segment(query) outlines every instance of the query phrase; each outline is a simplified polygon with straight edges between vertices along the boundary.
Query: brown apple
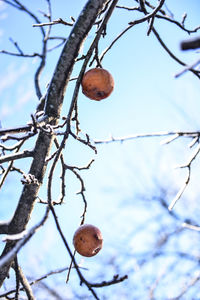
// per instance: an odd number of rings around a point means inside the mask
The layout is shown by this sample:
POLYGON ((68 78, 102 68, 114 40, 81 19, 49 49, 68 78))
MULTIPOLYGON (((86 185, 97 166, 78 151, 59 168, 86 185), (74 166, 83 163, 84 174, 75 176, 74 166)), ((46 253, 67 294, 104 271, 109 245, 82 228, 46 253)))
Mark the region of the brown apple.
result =
POLYGON ((88 224, 84 224, 79 227, 74 234, 73 241, 74 246, 76 251, 81 255, 86 257, 90 257, 96 255, 101 249, 103 244, 103 240, 101 232, 98 228, 92 225, 88 224))
POLYGON ((114 80, 112 76, 107 70, 100 68, 93 68, 86 72, 83 77, 81 85, 82 85, 82 91, 84 95, 93 100, 95 100, 99 101, 106 98, 110 95, 114 88, 114 80))

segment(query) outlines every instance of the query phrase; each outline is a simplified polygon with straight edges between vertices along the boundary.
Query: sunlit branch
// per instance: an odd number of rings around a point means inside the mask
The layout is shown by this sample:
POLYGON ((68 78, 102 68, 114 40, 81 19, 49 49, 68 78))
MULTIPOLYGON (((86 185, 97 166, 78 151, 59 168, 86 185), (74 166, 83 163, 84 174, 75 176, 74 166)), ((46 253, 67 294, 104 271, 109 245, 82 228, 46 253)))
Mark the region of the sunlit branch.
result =
POLYGON ((13 165, 14 161, 11 161, 8 165, 7 169, 3 172, 3 173, 0 180, 0 187, 1 189, 3 185, 11 169, 13 165))
POLYGON ((34 24, 31 26, 36 27, 47 26, 59 24, 70 26, 73 26, 74 24, 74 22, 72 22, 70 23, 65 21, 61 18, 58 19, 47 23, 34 24))
MULTIPOLYGON (((91 57, 93 53, 93 52, 97 46, 99 41, 102 34, 105 29, 105 27, 109 20, 115 8, 118 1, 119 0, 113 0, 113 1, 108 10, 98 30, 94 39, 89 48, 86 55, 81 69, 79 73, 79 75, 76 81, 76 84, 72 98, 71 103, 68 114, 67 118, 69 121, 70 123, 72 115, 72 114, 74 110, 76 110, 75 113, 77 116, 77 103, 78 95, 82 79, 84 73, 91 57)), ((76 117, 76 122, 78 122, 77 118, 76 117)))
POLYGON ((196 158, 198 155, 200 151, 200 145, 199 143, 194 152, 190 157, 187 163, 184 165, 179 166, 179 168, 187 168, 188 173, 187 175, 184 183, 175 197, 172 201, 170 205, 169 206, 169 210, 172 210, 177 201, 179 200, 184 192, 190 181, 191 175, 191 167, 192 163, 196 158))
POLYGON ((31 131, 32 126, 30 125, 25 125, 27 126, 23 126, 14 128, 2 129, 0 129, 0 136, 1 136, 8 134, 16 134, 25 132, 30 131, 31 131))
POLYGON ((155 17, 159 19, 162 19, 174 24, 184 31, 188 33, 189 34, 196 33, 200 28, 200 26, 195 27, 194 29, 189 29, 185 27, 183 22, 181 22, 181 23, 174 19, 174 18, 166 16, 165 14, 165 16, 157 14, 156 15, 155 17))
POLYGON ((13 259, 20 250, 28 241, 35 233, 41 226, 43 226, 47 219, 49 214, 49 208, 47 207, 45 214, 42 220, 28 231, 24 236, 24 237, 20 239, 17 243, 15 243, 12 249, 6 254, 2 257, 0 259, 0 268, 1 268, 6 264, 13 260, 13 259))
POLYGON ((100 288, 108 286, 119 283, 129 278, 127 277, 129 276, 125 275, 121 277, 119 275, 115 275, 112 280, 108 281, 104 281, 100 283, 92 283, 91 286, 93 287, 100 288))
MULTIPOLYGON (((9 163, 7 168, 4 172, 1 178, 0 183, 0 188, 2 187, 13 165, 14 161, 12 159, 9 163)), ((13 153, 18 153, 18 152, 22 146, 24 144, 25 140, 23 140, 21 141, 14 146, 16 147, 12 148, 16 151, 13 153)))
POLYGON ((161 142, 161 145, 165 145, 170 143, 174 141, 175 140, 181 136, 177 133, 173 135, 171 135, 165 139, 161 142))
POLYGON ((178 200, 180 199, 184 192, 190 181, 191 175, 191 169, 189 166, 187 169, 188 173, 187 175, 184 183, 174 198, 171 202, 168 208, 171 211, 174 207, 178 200))
POLYGON ((129 22, 129 25, 134 25, 139 24, 150 19, 155 16, 158 11, 160 10, 163 5, 165 1, 166 0, 160 0, 159 5, 150 13, 145 16, 145 17, 138 20, 132 21, 134 22, 129 22))
POLYGON ((117 5, 116 8, 124 9, 130 11, 138 11, 139 9, 138 5, 137 7, 129 7, 117 5))
POLYGON ((81 217, 82 217, 82 221, 81 224, 83 224, 84 223, 87 210, 87 203, 86 198, 84 193, 86 189, 85 190, 85 185, 83 180, 79 173, 76 171, 74 167, 72 167, 65 165, 65 168, 73 172, 73 173, 77 178, 79 180, 81 187, 79 192, 77 192, 77 196, 79 193, 82 197, 84 205, 84 208, 83 213, 81 217))
POLYGON ((164 3, 165 0, 161 0, 163 1, 160 1, 158 6, 155 8, 154 9, 152 13, 150 13, 144 17, 140 19, 138 19, 132 22, 129 22, 129 26, 122 31, 112 42, 101 54, 99 58, 100 62, 102 61, 105 55, 113 46, 124 34, 134 26, 138 24, 142 23, 149 20, 150 19, 155 16, 155 15, 161 8, 164 3))
POLYGON ((23 152, 19 152, 15 154, 6 155, 1 157, 0 158, 0 163, 4 163, 10 161, 16 160, 24 158, 33 157, 34 153, 33 151, 25 150, 23 152))
POLYGON ((0 52, 1 54, 5 54, 13 56, 16 56, 24 58, 29 58, 40 57, 42 56, 38 53, 28 54, 17 53, 4 50, 1 50, 0 52))
MULTIPOLYGON (((61 153, 60 157, 61 165, 61 177, 60 175, 61 183, 61 195, 59 200, 55 202, 54 200, 53 205, 58 204, 59 204, 63 203, 65 195, 65 180, 66 170, 65 166, 64 157, 62 153, 61 153)), ((58 150, 60 146, 58 141, 56 137, 54 140, 54 142, 56 147, 58 150)))
MULTIPOLYGON (((97 144, 106 144, 116 142, 123 142, 135 139, 144 138, 161 137, 168 136, 172 136, 172 142, 178 135, 178 137, 182 137, 193 138, 198 137, 200 136, 200 132, 198 131, 191 131, 186 132, 182 131, 159 131, 161 132, 156 132, 140 134, 135 134, 122 137, 116 137, 118 138, 113 137, 103 140, 94 140, 94 143, 97 144)), ((168 140, 167 142, 169 143, 170 141, 168 140)), ((166 144, 166 141, 165 142, 166 144)))
MULTIPOLYGON (((192 70, 200 64, 200 60, 197 60, 196 62, 190 65, 185 67, 183 70, 176 74, 175 73, 175 78, 178 78, 179 77, 188 71, 191 71, 192 70)), ((200 73, 200 70, 194 70, 196 71, 200 73)))
MULTIPOLYGON (((156 29, 152 25, 151 30, 154 34, 161 45, 164 49, 169 55, 169 56, 181 65, 184 66, 186 66, 186 63, 185 63, 178 58, 167 46, 161 38, 156 29)), ((142 7, 141 5, 141 9, 147 18, 148 15, 149 17, 149 15, 145 7, 145 5, 143 5, 142 7)), ((200 78, 200 76, 199 72, 193 69, 190 69, 190 71, 194 74, 199 78, 200 78)), ((197 31, 200 27, 198 26, 195 30, 197 31)), ((153 15, 156 16, 156 14, 153 15)), ((146 1, 145 2, 146 4, 146 1)), ((183 27, 183 24, 182 25, 183 27)))
POLYGON ((20 281, 19 270, 18 259, 16 255, 14 262, 13 267, 13 268, 15 271, 16 286, 15 295, 15 299, 18 299, 19 297, 19 293, 20 281))
MULTIPOLYGON (((155 29, 156 28, 152 28, 152 31, 161 45, 169 55, 169 56, 181 65, 183 66, 187 66, 185 65, 187 64, 182 61, 176 56, 172 53, 172 52, 163 41, 158 33, 155 29)), ((200 78, 200 76, 199 71, 197 71, 193 69, 189 69, 189 71, 190 71, 194 74, 199 78, 200 78)))
POLYGON ((200 226, 194 225, 184 222, 182 225, 184 228, 188 228, 188 229, 200 232, 200 226))
MULTIPOLYGON (((73 267, 73 260, 71 260, 68 270, 66 278, 66 283, 68 283, 70 278, 71 271, 73 267)), ((76 251, 76 250, 74 250, 73 256, 75 259, 76 251)))
POLYGON ((92 144, 90 140, 90 138, 86 133, 86 140, 81 138, 73 133, 74 132, 70 131, 70 135, 76 140, 91 148, 95 153, 96 154, 97 154, 97 150, 95 146, 93 145, 92 144))
POLYGON ((31 288, 31 286, 28 281, 23 272, 20 266, 18 267, 19 279, 23 287, 23 289, 26 293, 28 299, 31 300, 36 300, 36 299, 33 294, 33 292, 31 288))
MULTIPOLYGON (((31 286, 41 282, 42 280, 46 279, 51 276, 58 274, 60 274, 70 269, 68 268, 70 267, 64 267, 59 269, 53 270, 36 279, 29 282, 30 287, 31 286)), ((0 298, 3 298, 12 294, 16 292, 16 290, 14 289, 11 290, 6 292, 2 294, 0 294, 0 298)), ((79 268, 84 270, 88 270, 89 269, 85 268, 80 265, 79 264, 79 268)), ((24 291, 24 289, 26 288, 22 287, 21 286, 20 291, 24 291)), ((73 265, 72 268, 74 268, 73 265)))

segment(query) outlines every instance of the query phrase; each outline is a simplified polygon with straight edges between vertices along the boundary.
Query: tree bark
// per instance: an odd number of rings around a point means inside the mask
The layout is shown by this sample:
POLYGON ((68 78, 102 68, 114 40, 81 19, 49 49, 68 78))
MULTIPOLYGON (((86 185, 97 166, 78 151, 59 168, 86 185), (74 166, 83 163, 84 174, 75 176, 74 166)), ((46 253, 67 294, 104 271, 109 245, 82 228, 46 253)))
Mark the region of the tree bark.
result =
MULTIPOLYGON (((65 92, 74 65, 80 49, 83 42, 95 21, 98 14, 101 10, 104 4, 108 3, 108 0, 89 0, 80 15, 70 34, 59 59, 47 92, 45 108, 45 116, 54 126, 58 122, 65 92)), ((36 199, 39 189, 42 184, 46 169, 46 158, 49 156, 54 136, 41 131, 40 130, 35 146, 32 163, 29 172, 33 177, 35 179, 33 183, 29 184, 25 184, 13 217, 9 224, 8 229, 8 234, 14 234, 24 231, 29 221, 36 199)), ((8 273, 13 261, 8 261, 0 270, 0 287, 8 275, 8 273)), ((15 245, 14 241, 7 242, 2 254, 1 257, 10 251, 15 245)))

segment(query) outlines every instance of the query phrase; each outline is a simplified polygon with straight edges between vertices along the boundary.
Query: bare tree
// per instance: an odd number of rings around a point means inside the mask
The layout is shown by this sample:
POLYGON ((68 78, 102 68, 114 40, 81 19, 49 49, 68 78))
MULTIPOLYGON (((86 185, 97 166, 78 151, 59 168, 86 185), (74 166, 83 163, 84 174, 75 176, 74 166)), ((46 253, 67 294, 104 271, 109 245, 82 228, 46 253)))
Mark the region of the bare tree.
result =
MULTIPOLYGON (((66 248, 71 261, 69 268, 68 276, 72 267, 76 270, 81 283, 87 287, 95 299, 99 299, 96 292, 97 288, 109 286, 124 281, 129 276, 115 274, 109 281, 93 282, 88 281, 75 259, 74 255, 64 234, 54 207, 62 204, 66 195, 65 179, 67 171, 72 172, 80 183, 80 192, 84 205, 81 222, 84 223, 87 210, 87 202, 85 194, 85 184, 80 174, 81 170, 90 168, 94 160, 90 161, 87 166, 81 167, 68 165, 63 154, 64 148, 68 146, 71 138, 85 145, 96 153, 98 144, 150 137, 168 137, 166 143, 171 143, 176 139, 188 138, 192 141, 191 148, 195 148, 187 163, 181 166, 188 171, 185 181, 180 189, 168 206, 164 198, 160 199, 161 206, 170 211, 170 217, 178 218, 172 211, 173 207, 183 194, 190 181, 193 160, 199 155, 200 148, 199 143, 199 131, 191 132, 177 131, 136 134, 126 137, 92 141, 87 133, 83 137, 79 135, 80 129, 78 110, 78 95, 83 75, 88 66, 102 67, 103 60, 106 54, 111 53, 114 46, 127 32, 139 24, 146 22, 148 26, 147 35, 153 34, 161 46, 173 60, 184 68, 176 77, 190 71, 196 78, 200 79, 199 60, 189 66, 174 54, 165 43, 158 32, 154 23, 157 18, 174 25, 188 34, 196 33, 200 28, 188 29, 185 25, 186 16, 181 20, 176 20, 164 4, 166 0, 160 0, 156 6, 150 2, 141 0, 135 0, 135 6, 131 7, 119 5, 117 0, 88 0, 76 21, 73 17, 66 21, 60 18, 55 20, 52 19, 51 0, 46 0, 47 12, 42 13, 42 20, 19 0, 1 0, 17 10, 27 14, 34 22, 33 26, 40 30, 42 43, 41 53, 25 53, 18 42, 11 40, 15 48, 15 53, 3 49, 0 55, 9 55, 27 59, 39 57, 39 63, 34 75, 35 92, 39 102, 38 106, 31 116, 31 122, 16 128, 0 128, 1 142, 1 175, 0 188, 5 184, 9 172, 19 172, 23 177, 22 181, 23 189, 14 214, 11 220, 0 224, 0 233, 6 235, 5 239, 6 243, 0 259, 0 285, 2 286, 12 267, 15 271, 16 277, 16 288, 1 295, 9 298, 9 294, 15 294, 15 299, 19 299, 20 291, 24 290, 28 299, 35 299, 31 287, 37 281, 28 281, 18 263, 17 254, 36 232, 40 227, 44 226, 50 214, 52 215, 58 232, 66 248), (103 52, 99 54, 99 44, 107 33, 107 26, 114 10, 118 10, 119 15, 122 11, 131 11, 136 12, 141 16, 132 21, 128 20, 126 28, 113 39, 111 43, 103 52), (63 48, 50 82, 46 91, 43 95, 41 84, 41 75, 45 67, 49 52, 62 46, 63 48), (39 223, 27 231, 27 226, 37 201, 45 205, 46 209, 43 217, 39 223), (70 99, 68 114, 63 117, 61 114, 65 93, 69 83, 72 79, 76 82, 72 98, 70 99), (59 163, 61 168, 60 187, 61 196, 56 201, 53 197, 53 182, 56 168, 59 163), (52 35, 52 27, 59 25, 72 27, 69 37, 52 35), (15 162, 27 158, 32 158, 28 174, 15 166, 15 162), (81 47, 94 27, 96 31, 86 53, 80 54, 81 47), (47 199, 40 199, 38 193, 45 180, 47 181, 47 199), (77 78, 72 78, 71 74, 74 67, 78 62, 83 62, 77 78), (25 150, 24 145, 32 140, 33 150, 25 150), (49 43, 52 39, 57 43, 53 49, 49 49, 49 43)), ((176 233, 180 234, 183 229, 177 229, 173 232, 169 232, 164 235, 162 241, 158 241, 162 246, 167 243, 170 237, 176 233)), ((190 42, 190 46, 182 44, 182 49, 197 48, 199 40, 190 42)), ((143 256, 154 258, 161 255, 161 249, 156 252, 143 254, 143 256)), ((154 292, 157 285, 157 281, 150 292, 150 299, 154 299, 154 292)), ((185 226, 196 226, 192 229, 199 230, 198 226, 189 220, 185 226)), ((186 290, 200 279, 198 275, 188 286, 186 290)), ((47 276, 64 271, 66 269, 51 271, 47 276)), ((145 264, 144 258, 140 260, 140 265, 145 264)), ((37 282, 45 278, 43 275, 37 282)))

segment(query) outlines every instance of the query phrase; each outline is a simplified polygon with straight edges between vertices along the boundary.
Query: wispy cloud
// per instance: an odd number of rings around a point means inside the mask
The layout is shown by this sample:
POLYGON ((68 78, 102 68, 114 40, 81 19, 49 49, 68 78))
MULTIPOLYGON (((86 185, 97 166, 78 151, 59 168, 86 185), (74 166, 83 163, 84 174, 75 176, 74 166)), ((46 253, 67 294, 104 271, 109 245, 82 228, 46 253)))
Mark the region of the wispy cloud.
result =
POLYGON ((6 89, 14 85, 19 78, 23 75, 24 75, 27 70, 27 64, 24 64, 19 67, 13 64, 10 64, 5 72, 5 73, 0 76, 0 95, 6 89))
POLYGON ((7 18, 8 14, 5 12, 1 13, 3 12, 0 12, 0 20, 3 20, 7 18))
POLYGON ((3 105, 2 109, 1 107, 0 116, 1 120, 5 118, 6 117, 11 114, 11 110, 10 105, 9 107, 6 103, 5 105, 3 105))
POLYGON ((35 97, 35 94, 33 89, 29 89, 31 90, 28 90, 21 94, 21 96, 20 96, 16 106, 17 106, 16 108, 18 109, 25 105, 25 104, 31 100, 35 97))
MULTIPOLYGON (((7 5, 3 2, 0 2, 0 20, 2 20, 6 19, 8 15, 6 11, 6 9, 7 5)), ((4 31, 1 27, 0 30, 0 42, 2 42, 2 38, 4 34, 4 31)))
POLYGON ((5 10, 6 10, 7 6, 4 2, 0 2, 0 19, 2 20, 6 18, 7 18, 8 15, 5 10))
POLYGON ((35 93, 34 87, 32 82, 32 78, 29 77, 29 68, 28 70, 29 65, 26 63, 19 65, 16 63, 11 63, 4 72, 4 74, 0 73, 0 120, 2 120, 4 126, 8 126, 3 122, 6 120, 11 120, 17 123, 22 121, 24 116, 27 112, 29 115, 32 110, 34 105, 35 93))
POLYGON ((5 7, 7 6, 4 2, 0 2, 0 11, 2 11, 7 8, 5 7))

